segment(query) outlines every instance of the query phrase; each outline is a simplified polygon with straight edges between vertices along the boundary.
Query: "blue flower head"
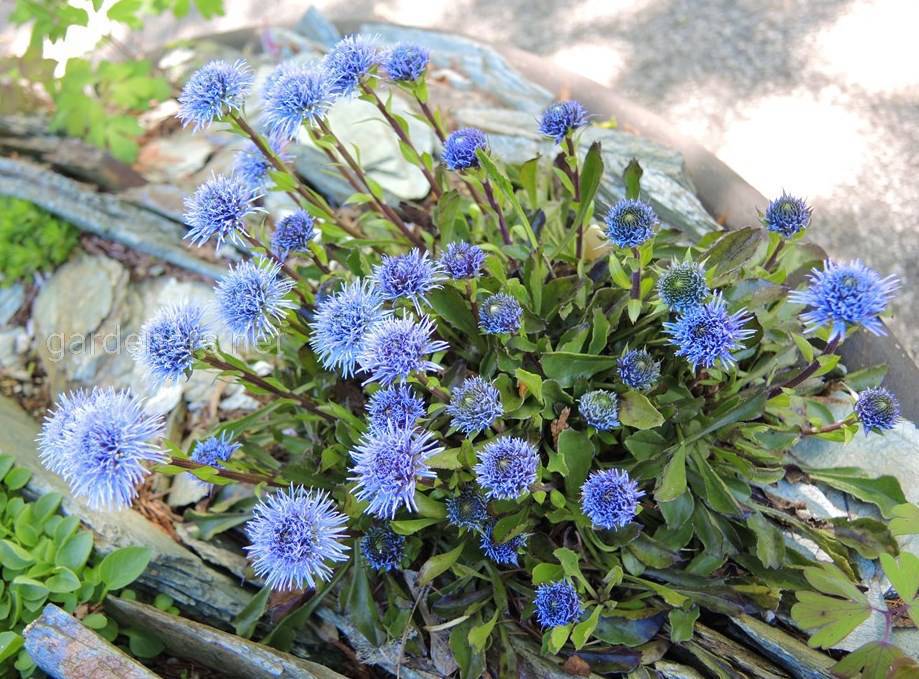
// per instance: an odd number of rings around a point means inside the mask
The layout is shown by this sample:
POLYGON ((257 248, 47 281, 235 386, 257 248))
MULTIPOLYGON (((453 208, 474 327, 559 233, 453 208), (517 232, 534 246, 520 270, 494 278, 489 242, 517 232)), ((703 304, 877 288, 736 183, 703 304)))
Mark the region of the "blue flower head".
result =
POLYGON ((607 469, 593 472, 582 486, 582 511, 591 521, 594 527, 613 530, 622 528, 630 523, 638 512, 639 500, 645 493, 638 488, 638 484, 630 478, 627 472, 617 469, 607 469))
POLYGON ((624 199, 612 206, 605 217, 605 221, 607 228, 607 237, 619 248, 637 247, 653 237, 653 227, 658 223, 658 219, 652 207, 640 200, 624 199))
POLYGON ((504 293, 496 293, 485 298, 479 307, 479 328, 487 334, 515 334, 519 329, 523 311, 518 301, 511 295, 504 293))
POLYGON ((588 425, 600 431, 608 431, 621 425, 618 418, 618 398, 616 393, 604 390, 595 390, 584 393, 579 400, 579 410, 588 425))
POLYGON ((379 41, 376 36, 349 35, 338 42, 327 54, 323 63, 328 72, 334 93, 341 96, 350 96, 357 90, 362 80, 380 62, 380 52, 379 41))
POLYGON ((428 252, 415 249, 405 254, 392 256, 384 255, 380 264, 374 268, 373 279, 385 300, 409 299, 420 313, 422 303, 426 301, 426 296, 430 291, 441 287, 441 283, 444 279, 443 270, 439 262, 431 260, 428 252))
POLYGON ((208 346, 209 341, 203 319, 204 311, 193 303, 161 308, 141 329, 139 342, 132 352, 135 358, 144 368, 152 383, 157 387, 165 383, 177 382, 191 372, 195 359, 196 352, 208 346))
POLYGON ((239 60, 231 64, 220 59, 207 64, 192 74, 179 97, 179 111, 178 116, 184 126, 192 125, 196 131, 207 126, 216 119, 236 110, 241 109, 253 83, 253 76, 245 61, 239 60))
POLYGON ((332 87, 327 73, 322 67, 292 66, 288 64, 282 64, 276 68, 275 77, 270 80, 263 91, 264 103, 264 124, 271 138, 277 141, 295 139, 302 124, 314 124, 325 116, 333 101, 332 87))
POLYGON ((346 531, 347 517, 338 511, 329 496, 324 492, 306 489, 301 486, 292 486, 287 490, 277 491, 260 501, 253 510, 253 517, 246 525, 246 532, 251 544, 245 547, 255 572, 272 590, 281 591, 315 587, 317 581, 328 581, 332 574, 331 564, 347 560, 346 531))
POLYGON ((336 370, 347 378, 354 374, 357 364, 357 358, 363 347, 365 337, 369 329, 387 317, 390 312, 383 309, 383 300, 377 288, 367 278, 346 283, 341 290, 319 301, 311 327, 313 334, 310 342, 325 370, 336 370))
POLYGON ((705 272, 701 265, 691 262, 675 263, 662 273, 657 283, 658 296, 669 307, 677 311, 684 311, 690 308, 701 305, 709 295, 710 291, 706 281, 705 272))
POLYGON ((225 432, 218 435, 214 435, 197 442, 190 456, 193 461, 205 465, 213 467, 222 467, 222 463, 228 461, 236 451, 240 448, 240 444, 234 441, 231 435, 225 432))
POLYGON ((350 480, 356 482, 354 496, 359 500, 369 502, 367 512, 377 517, 392 519, 400 507, 404 506, 414 511, 416 507, 414 498, 417 478, 432 479, 437 475, 427 466, 427 459, 443 451, 431 432, 409 428, 399 428, 391 425, 384 429, 370 429, 351 452, 353 463, 350 480))
POLYGON ((754 334, 754 330, 743 327, 753 318, 744 308, 730 315, 720 293, 716 293, 712 301, 704 305, 691 308, 680 314, 675 322, 664 322, 663 326, 671 344, 677 347, 676 355, 685 357, 692 366, 694 370, 698 367, 711 368, 719 361, 725 369, 729 369, 736 363, 731 353, 743 347, 741 342, 754 334))
POLYGON ((469 279, 478 277, 486 256, 483 250, 478 246, 465 242, 459 241, 449 243, 440 259, 440 263, 450 277, 454 279, 469 279))
POLYGON ((895 396, 888 390, 880 387, 872 387, 864 390, 859 394, 854 408, 856 414, 866 433, 873 432, 879 433, 894 428, 901 416, 901 412, 899 403, 895 396))
POLYGON ((382 572, 386 572, 399 568, 404 554, 405 537, 397 534, 388 525, 376 524, 367 529, 360 541, 361 552, 372 569, 382 572))
POLYGON ((489 499, 515 499, 523 495, 536 480, 536 473, 539 457, 536 447, 525 440, 517 437, 504 436, 490 441, 480 450, 475 471, 477 481, 489 499))
POLYGON ((396 384, 378 390, 371 397, 367 407, 371 428, 386 429, 391 425, 398 428, 413 428, 417 421, 425 416, 426 412, 424 402, 407 384, 396 384))
POLYGON ((457 388, 452 393, 450 402, 445 411, 452 417, 451 426, 467 434, 486 429, 502 416, 504 411, 498 389, 490 382, 478 376, 468 378, 457 388))
POLYGON ((464 486, 458 496, 451 497, 446 500, 446 510, 448 522, 456 527, 471 530, 480 530, 488 519, 487 501, 485 497, 472 486, 464 486))
POLYGON ((518 552, 526 546, 529 535, 525 534, 519 534, 504 542, 496 542, 493 537, 494 522, 485 525, 480 538, 480 547, 486 557, 500 565, 511 565, 516 566, 518 563, 518 552))
POLYGON ((167 458, 161 449, 151 442, 163 434, 163 421, 161 417, 145 414, 143 401, 127 390, 117 391, 111 388, 96 388, 86 399, 85 403, 73 411, 59 448, 60 460, 56 466, 60 474, 70 485, 73 494, 85 498, 92 509, 117 510, 130 507, 140 484, 149 472, 144 463, 163 463, 167 458))
POLYGON ((577 622, 584 613, 576 590, 572 584, 566 580, 543 583, 537 587, 534 600, 535 613, 540 626, 545 629, 567 625, 577 622))
POLYGON ((271 253, 282 262, 288 258, 291 253, 305 251, 309 243, 315 236, 315 220, 309 213, 303 210, 298 210, 286 216, 279 221, 271 237, 271 253))
POLYGON ((428 50, 420 46, 413 44, 401 43, 392 48, 385 56, 383 67, 389 79, 397 82, 402 81, 406 82, 415 81, 422 77, 428 65, 430 57, 428 50))
POLYGON ((540 133, 554 139, 555 143, 559 143, 570 133, 579 128, 586 126, 589 122, 589 116, 585 108, 577 101, 569 100, 552 104, 543 113, 539 126, 540 133))
POLYGON ((625 385, 635 390, 648 390, 655 386, 660 376, 660 363, 654 360, 653 356, 645 350, 633 349, 628 351, 616 361, 620 378, 625 385))
POLYGON ((487 137, 481 130, 474 128, 463 128, 450 134, 445 141, 442 153, 442 160, 449 170, 460 171, 479 167, 479 160, 476 153, 479 149, 488 149, 487 137))
MULTIPOLYGON (((246 146, 236 154, 233 169, 233 174, 241 179, 254 193, 258 193, 265 189, 269 182, 269 173, 273 168, 272 164, 253 142, 248 142, 246 146)), ((281 160, 286 162, 289 158, 281 154, 279 143, 273 141, 269 144, 271 149, 281 160)))
POLYGON ((58 396, 56 407, 46 415, 37 442, 39 457, 42 464, 53 473, 62 477, 69 464, 69 450, 66 446, 66 435, 70 428, 76 420, 76 416, 83 406, 91 402, 91 393, 82 388, 58 396))
POLYGON ((768 230, 779 234, 786 238, 790 238, 807 227, 810 222, 812 210, 804 200, 787 194, 783 192, 782 196, 770 202, 763 217, 763 222, 768 230))
POLYGON ((256 262, 245 261, 230 270, 220 281, 216 289, 216 299, 221 316, 228 329, 237 337, 250 344, 255 344, 277 334, 276 324, 283 319, 285 312, 295 306, 286 296, 294 286, 293 281, 281 276, 280 264, 260 260, 256 262))
POLYGON ((900 285, 898 279, 892 275, 884 278, 857 259, 848 263, 825 262, 823 271, 813 269, 809 277, 810 285, 805 291, 794 291, 789 294, 789 301, 812 308, 800 316, 808 333, 826 325, 830 326, 830 339, 843 338, 849 325, 859 325, 876 335, 885 335, 886 331, 878 316, 886 310, 888 304, 900 285))
POLYGON ((398 381, 404 381, 415 371, 424 373, 441 371, 441 367, 427 358, 433 354, 449 348, 446 342, 430 339, 434 329, 434 323, 429 317, 423 316, 419 321, 406 317, 401 318, 389 317, 373 325, 364 338, 363 346, 358 358, 361 370, 369 375, 365 383, 377 381, 385 385, 398 381))
POLYGON ((185 210, 184 219, 189 228, 185 238, 200 247, 214 237, 219 247, 225 239, 240 243, 239 234, 245 232, 245 218, 255 212, 254 200, 258 197, 251 187, 238 175, 215 175, 197 189, 193 195, 185 199, 185 210))

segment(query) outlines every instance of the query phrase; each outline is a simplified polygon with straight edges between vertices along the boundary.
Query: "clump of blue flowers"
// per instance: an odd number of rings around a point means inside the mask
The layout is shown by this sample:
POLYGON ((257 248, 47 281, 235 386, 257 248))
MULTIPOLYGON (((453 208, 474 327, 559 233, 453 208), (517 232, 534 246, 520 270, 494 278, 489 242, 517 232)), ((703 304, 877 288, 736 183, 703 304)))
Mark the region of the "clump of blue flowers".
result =
POLYGON ((210 342, 204 320, 204 310, 199 306, 187 303, 181 305, 165 307, 144 324, 140 332, 140 341, 133 351, 135 360, 139 361, 147 372, 154 386, 177 381, 190 374, 198 352, 208 347, 210 342))
POLYGON ((386 572, 398 569, 402 560, 404 551, 405 537, 397 534, 389 526, 382 524, 376 524, 367 529, 360 541, 361 552, 372 569, 381 572, 386 572))
POLYGON ((179 111, 178 116, 184 126, 192 125, 195 131, 208 126, 215 120, 233 112, 241 110, 245 100, 253 84, 253 75, 246 62, 239 60, 233 63, 217 60, 209 63, 195 72, 188 81, 179 97, 179 111))
POLYGON ((230 434, 225 432, 218 435, 213 435, 201 441, 197 442, 190 456, 192 460, 201 464, 213 467, 221 467, 223 463, 228 461, 241 446, 230 434))
POLYGON ((424 402, 408 384, 395 384, 378 390, 371 396, 367 406, 369 420, 371 427, 385 429, 392 425, 398 428, 411 428, 426 414, 424 402))
POLYGON ((463 128, 450 134, 445 141, 441 158, 448 169, 456 171, 462 171, 479 167, 479 160, 477 154, 478 149, 488 149, 487 137, 482 131, 475 128, 463 128))
POLYGON ((423 75, 428 65, 430 58, 429 51, 417 45, 402 43, 387 51, 383 65, 386 74, 389 79, 399 82, 413 82, 419 80, 423 75))
POLYGON ((432 339, 434 324, 430 317, 425 316, 418 320, 406 317, 399 318, 389 317, 371 326, 363 340, 362 350, 358 357, 358 362, 362 371, 368 375, 365 383, 378 382, 387 385, 397 381, 404 381, 415 372, 422 374, 441 371, 441 366, 430 360, 430 356, 447 349, 449 345, 443 341, 432 339))
POLYGON ((618 410, 618 398, 616 393, 605 390, 594 390, 584 393, 579 400, 579 409, 587 424, 599 431, 607 431, 619 427, 618 410))
POLYGON ((227 273, 218 284, 216 294, 220 314, 227 328, 238 338, 249 344, 256 344, 278 333, 278 324, 288 310, 294 308, 294 303, 286 297, 293 287, 293 282, 282 275, 279 264, 262 260, 258 262, 246 261, 241 263, 227 273))
POLYGON ((74 423, 82 408, 93 401, 96 395, 84 389, 78 389, 71 392, 63 392, 58 396, 55 407, 46 415, 37 440, 39 457, 42 464, 53 473, 61 476, 68 467, 69 450, 66 446, 66 434, 74 423))
POLYGON ((428 293, 441 287, 441 283, 444 279, 443 271, 440 263, 431 259, 428 253, 415 249, 404 255, 390 256, 383 256, 381 263, 374 270, 373 279, 385 300, 408 299, 419 313, 428 293))
POLYGON ((346 96, 353 94, 358 88, 361 82, 380 61, 380 49, 378 40, 375 36, 350 35, 339 41, 326 56, 323 64, 328 74, 334 93, 346 96))
POLYGON ((312 125, 324 118, 334 100, 332 84, 328 72, 320 66, 308 66, 292 67, 283 65, 278 67, 277 74, 263 90, 264 124, 271 137, 278 142, 295 139, 302 125, 312 125))
POLYGON ((782 196, 770 202, 763 216, 763 222, 768 230, 779 234, 785 238, 790 238, 799 232, 804 230, 809 225, 812 213, 812 209, 808 206, 804 200, 787 194, 783 192, 782 196))
POLYGON ((303 210, 298 210, 280 219, 271 237, 271 252, 279 260, 283 262, 293 253, 301 252, 306 250, 310 242, 315 236, 315 220, 309 213, 303 210))
POLYGON ((654 234, 653 228, 659 222, 652 207, 640 200, 624 199, 610 207, 605 217, 606 229, 606 235, 616 246, 622 248, 637 247, 652 238, 654 234))
POLYGON ((483 250, 479 247, 464 241, 449 242, 440 260, 440 264, 450 278, 458 280, 475 278, 479 275, 486 256, 483 250))
POLYGON ((478 454, 478 462, 475 467, 476 479, 489 499, 515 499, 523 495, 536 480, 536 471, 539 460, 537 448, 523 438, 505 436, 493 440, 485 445, 478 454))
POLYGON ((483 430, 491 426, 504 413, 499 391, 493 384, 479 376, 475 376, 467 379, 457 388, 453 392, 450 403, 445 410, 452 418, 451 425, 457 429, 467 434, 483 430))
POLYGON ((236 175, 215 175, 207 182, 199 187, 194 194, 185 201, 185 220, 189 228, 185 238, 199 246, 214 238, 218 246, 226 240, 240 243, 240 234, 246 234, 246 217, 255 212, 254 201, 257 197, 249 183, 236 175))
POLYGON ((523 311, 518 301, 511 295, 504 293, 496 293, 485 298, 479 308, 479 326, 482 331, 488 334, 514 334, 519 330, 523 311))
POLYGON ((732 314, 728 312, 723 297, 717 293, 712 300, 704 305, 690 308, 679 315, 676 322, 663 322, 664 332, 670 337, 670 343, 677 347, 676 355, 685 357, 694 370, 699 367, 711 368, 720 363, 725 369, 729 369, 735 365, 734 352, 742 348, 742 341, 751 337, 755 330, 745 327, 752 317, 744 308, 732 314))
POLYGON ((638 390, 649 390, 656 385, 660 377, 660 362, 655 360, 649 352, 643 349, 631 349, 618 359, 617 367, 621 381, 630 388, 638 390))
POLYGON ((540 626, 545 629, 567 625, 577 622, 582 615, 583 611, 577 592, 573 585, 567 580, 543 583, 537 587, 534 602, 535 613, 540 626))
POLYGON ((539 124, 539 131, 544 135, 553 139, 556 143, 560 143, 570 134, 576 130, 585 126, 589 123, 589 116, 586 109, 577 101, 569 100, 553 104, 545 110, 539 124))
POLYGON ((899 403, 895 396, 887 389, 880 387, 874 387, 866 389, 859 393, 854 409, 859 420, 866 433, 873 432, 881 433, 895 427, 901 416, 901 411, 899 403))
MULTIPOLYGON (((238 177, 256 194, 261 194, 269 183, 269 173, 273 167, 272 162, 250 141, 236 156, 233 168, 233 174, 238 177)), ((271 149, 283 162, 287 160, 286 156, 280 154, 280 145, 272 142, 271 149)))
POLYGON ((632 521, 638 512, 640 498, 645 494, 624 470, 614 468, 592 472, 582 487, 582 496, 581 505, 583 513, 589 518, 595 527, 613 530, 622 528, 632 521))
POLYGON ((675 311, 683 311, 701 305, 710 294, 703 267, 699 264, 691 262, 675 263, 662 273, 657 282, 657 291, 662 302, 675 311))
POLYGON ((449 497, 445 503, 448 522, 457 527, 469 530, 481 530, 488 520, 488 503, 486 498, 470 484, 463 487, 458 495, 449 497))

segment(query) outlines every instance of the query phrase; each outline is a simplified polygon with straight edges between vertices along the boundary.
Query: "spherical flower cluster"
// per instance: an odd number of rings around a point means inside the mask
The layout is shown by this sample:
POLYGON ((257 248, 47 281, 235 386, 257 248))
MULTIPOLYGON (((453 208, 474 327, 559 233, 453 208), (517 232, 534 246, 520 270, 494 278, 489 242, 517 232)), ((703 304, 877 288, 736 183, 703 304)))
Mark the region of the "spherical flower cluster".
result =
POLYGON ((367 407, 370 425, 373 428, 386 429, 391 425, 398 428, 413 428, 417 421, 425 416, 425 408, 424 401, 416 394, 412 388, 404 384, 397 384, 380 389, 372 395, 367 407))
POLYGON ((487 501, 485 497, 472 486, 464 486, 458 496, 449 497, 446 501, 446 512, 448 521, 451 525, 469 530, 479 530, 484 525, 488 518, 487 501))
POLYGON ((323 63, 329 75, 333 90, 338 95, 351 95, 356 91, 362 80, 380 60, 380 52, 378 38, 374 36, 350 35, 339 41, 328 53, 323 63))
POLYGON ((285 297, 292 289, 295 283, 281 276, 279 264, 262 260, 255 262, 246 260, 230 270, 220 281, 216 289, 216 299, 221 316, 228 329, 238 338, 251 344, 255 344, 277 334, 276 323, 283 319, 285 312, 296 305, 285 297))
POLYGON ((286 216, 279 221, 271 237, 271 253, 283 263, 292 252, 300 252, 306 250, 309 243, 315 236, 315 220, 309 213, 303 210, 298 210, 286 216))
POLYGON ((460 171, 479 167, 479 160, 476 153, 479 149, 487 149, 488 145, 487 137, 482 131, 475 128, 463 128, 450 134, 445 141, 442 153, 442 160, 449 170, 460 171))
POLYGON ((149 472, 144 463, 163 463, 167 458, 152 441, 163 434, 163 418, 145 414, 143 401, 127 390, 117 391, 111 388, 97 388, 89 394, 77 392, 61 399, 58 409, 45 423, 39 442, 40 459, 69 483, 73 494, 85 498, 92 509, 116 510, 130 507, 142 480, 149 472))
POLYGON ((476 479, 489 499, 515 499, 524 494, 536 480, 536 473, 539 457, 537 448, 522 438, 505 436, 490 441, 480 450, 475 468, 476 479))
POLYGON ((457 388, 453 391, 450 402, 445 411, 452 417, 451 426, 467 434, 485 429, 491 426, 495 420, 502 416, 504 411, 499 392, 492 383, 479 376, 475 376, 467 379, 457 388))
POLYGON ((431 260, 428 252, 415 249, 405 254, 392 256, 384 255, 380 264, 374 268, 373 279, 385 300, 409 299, 420 313, 421 304, 426 301, 426 296, 430 291, 441 287, 441 283, 444 279, 443 270, 439 262, 431 260))
POLYGON ((479 246, 462 241, 449 243, 440 259, 440 263, 450 277, 457 280, 474 278, 478 277, 486 256, 484 252, 479 246))
POLYGON ((579 411, 588 425, 600 431, 607 431, 620 426, 618 415, 618 398, 616 393, 604 390, 594 390, 584 393, 579 400, 579 411))
POLYGON ((663 322, 664 332, 670 336, 669 342, 677 347, 676 355, 685 357, 692 366, 694 370, 698 367, 711 368, 719 361, 725 369, 730 369, 735 363, 732 352, 743 347, 741 342, 754 334, 754 330, 742 327, 753 318, 744 308, 730 315, 720 293, 716 293, 712 301, 704 305, 691 308, 682 313, 675 322, 663 322))
POLYGON ((420 79, 424 73, 428 65, 430 57, 428 50, 416 45, 403 43, 394 47, 386 54, 383 66, 387 76, 391 80, 399 82, 411 82, 420 79))
POLYGON ((258 503, 253 512, 253 517, 246 525, 246 532, 251 544, 246 547, 255 572, 273 590, 280 591, 315 587, 317 581, 328 581, 333 573, 330 563, 346 561, 348 548, 343 542, 347 537, 345 530, 348 518, 339 512, 326 492, 308 490, 301 486, 291 486, 288 490, 275 492, 258 503))
POLYGON ((140 341, 132 350, 134 358, 140 363, 155 386, 178 381, 192 370, 196 352, 208 346, 209 341, 203 319, 204 311, 193 303, 161 308, 140 330, 140 341))
POLYGON ((586 126, 589 122, 589 116, 585 108, 577 101, 569 100, 553 104, 544 111, 539 126, 540 133, 554 139, 555 143, 559 143, 570 133, 579 128, 586 126))
POLYGON ((534 600, 534 606, 537 619, 541 627, 545 629, 567 625, 577 622, 582 615, 583 611, 577 592, 572 584, 565 579, 553 582, 543 583, 537 587, 534 600))
POLYGON ((357 364, 357 358, 363 347, 365 335, 369 329, 387 317, 390 312, 383 309, 383 300, 375 286, 367 279, 360 279, 345 284, 340 291, 319 301, 311 327, 313 333, 309 343, 325 369, 339 371, 346 379, 354 374, 357 364))
POLYGON ((901 413, 899 402, 889 390, 878 387, 864 389, 859 395, 854 408, 856 414, 866 433, 873 432, 881 433, 882 431, 892 429, 900 419, 901 413))
POLYGON ((239 60, 231 64, 220 59, 209 63, 198 70, 190 77, 178 99, 179 105, 178 116, 184 126, 192 125, 196 131, 208 125, 216 119, 236 110, 241 109, 253 83, 253 76, 246 62, 239 60))
POLYGON ((398 318, 386 318, 371 327, 364 338, 362 350, 358 356, 358 362, 362 371, 369 375, 365 383, 376 381, 385 384, 406 380, 412 372, 438 372, 442 367, 427 358, 431 355, 447 349, 449 345, 444 341, 430 339, 434 329, 434 322, 426 315, 417 321, 408 317, 398 318))
POLYGON ((768 230, 779 234, 786 238, 790 238, 807 227, 811 218, 812 210, 804 200, 787 194, 783 192, 782 196, 770 202, 763 217, 763 222, 768 230))
POLYGON ((314 66, 310 67, 303 66, 297 67, 282 64, 276 71, 275 77, 266 86, 264 92, 264 124, 270 135, 276 141, 295 139, 303 123, 314 124, 325 116, 333 101, 332 87, 327 72, 322 68, 314 66))
POLYGON ((485 526, 480 537, 480 547, 486 557, 500 565, 511 565, 516 566, 518 563, 518 552, 525 547, 529 536, 526 534, 519 534, 511 538, 504 542, 496 542, 493 537, 494 522, 485 526))
POLYGON ((360 541, 361 552, 371 568, 377 571, 385 572, 399 568, 404 552, 405 537, 397 534, 387 525, 377 524, 370 527, 363 536, 360 541))
POLYGON ((257 197, 248 183, 236 175, 216 175, 199 187, 192 196, 186 198, 184 219, 189 228, 185 238, 200 247, 212 238, 216 238, 218 246, 228 239, 239 243, 239 233, 245 233, 245 218, 256 211, 253 202, 257 197))
POLYGON ((605 529, 619 529, 627 525, 638 514, 639 500, 645 493, 638 488, 638 484, 630 478, 627 472, 617 469, 607 469, 593 472, 582 486, 582 511, 591 521, 594 526, 605 529))
POLYGON ((669 307, 677 311, 685 311, 690 308, 701 305, 709 295, 710 291, 706 281, 705 272, 701 265, 691 262, 676 263, 663 272, 658 280, 657 289, 660 299, 669 307))
POLYGON ((240 444, 234 441, 231 435, 225 432, 218 435, 211 436, 197 443, 194 448, 190 456, 193 461, 205 465, 213 467, 221 467, 223 463, 229 460, 236 451, 240 448, 240 444))
POLYGON ((660 377, 660 362, 654 360, 653 356, 645 350, 633 349, 628 351, 617 360, 617 367, 621 381, 630 388, 640 390, 648 390, 655 386, 660 377))
POLYGON ((825 262, 823 271, 813 269, 809 277, 810 285, 805 291, 794 291, 789 294, 789 301, 812 308, 801 315, 808 333, 826 325, 830 325, 830 339, 842 339, 849 325, 859 325, 876 335, 887 334, 878 316, 885 311, 890 300, 899 287, 899 280, 893 275, 884 278, 857 259, 848 263, 825 262))
POLYGON ((416 507, 414 497, 417 478, 432 479, 437 475, 426 464, 427 459, 443 451, 431 432, 409 428, 399 428, 391 425, 384 429, 370 429, 351 452, 353 463, 350 480, 356 482, 354 496, 359 500, 369 502, 367 512, 378 517, 392 519, 400 507, 404 506, 414 511, 416 507))
POLYGON ((504 293, 496 293, 485 298, 479 307, 479 328, 487 334, 515 334, 519 329, 523 311, 518 301, 511 295, 504 293))
MULTIPOLYGON (((269 171, 273 169, 272 162, 250 141, 246 147, 236 155, 233 168, 233 174, 238 177, 255 193, 259 193, 266 187, 269 177, 269 171)), ((271 150, 283 160, 287 160, 285 156, 280 156, 280 146, 276 143, 271 143, 271 150)))
POLYGON ((620 248, 637 247, 654 236, 653 227, 658 223, 658 219, 652 207, 640 200, 624 199, 612 206, 605 217, 608 239, 620 248))

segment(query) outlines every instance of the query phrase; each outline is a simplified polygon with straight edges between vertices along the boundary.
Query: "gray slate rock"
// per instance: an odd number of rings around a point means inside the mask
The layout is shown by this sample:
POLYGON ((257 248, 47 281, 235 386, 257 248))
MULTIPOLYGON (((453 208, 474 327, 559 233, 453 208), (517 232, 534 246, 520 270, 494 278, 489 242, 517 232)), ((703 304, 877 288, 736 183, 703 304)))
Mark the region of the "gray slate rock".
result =
POLYGON ((17 282, 5 287, 0 287, 0 327, 4 327, 10 320, 22 305, 25 299, 25 290, 23 285, 17 282))
POLYGON ((320 44, 329 49, 343 37, 337 29, 334 24, 324 17, 315 7, 311 6, 295 25, 293 29, 308 39, 320 44))

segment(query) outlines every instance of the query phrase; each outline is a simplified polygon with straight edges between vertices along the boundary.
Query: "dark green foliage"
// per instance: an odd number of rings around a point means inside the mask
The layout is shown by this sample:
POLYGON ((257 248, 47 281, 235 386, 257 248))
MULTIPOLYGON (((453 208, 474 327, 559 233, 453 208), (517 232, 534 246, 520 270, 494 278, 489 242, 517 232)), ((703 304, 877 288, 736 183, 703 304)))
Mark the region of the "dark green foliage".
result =
POLYGON ((9 197, 0 197, 0 286, 7 286, 18 280, 30 278, 36 272, 49 270, 65 261, 78 240, 78 230, 29 202, 9 197))

